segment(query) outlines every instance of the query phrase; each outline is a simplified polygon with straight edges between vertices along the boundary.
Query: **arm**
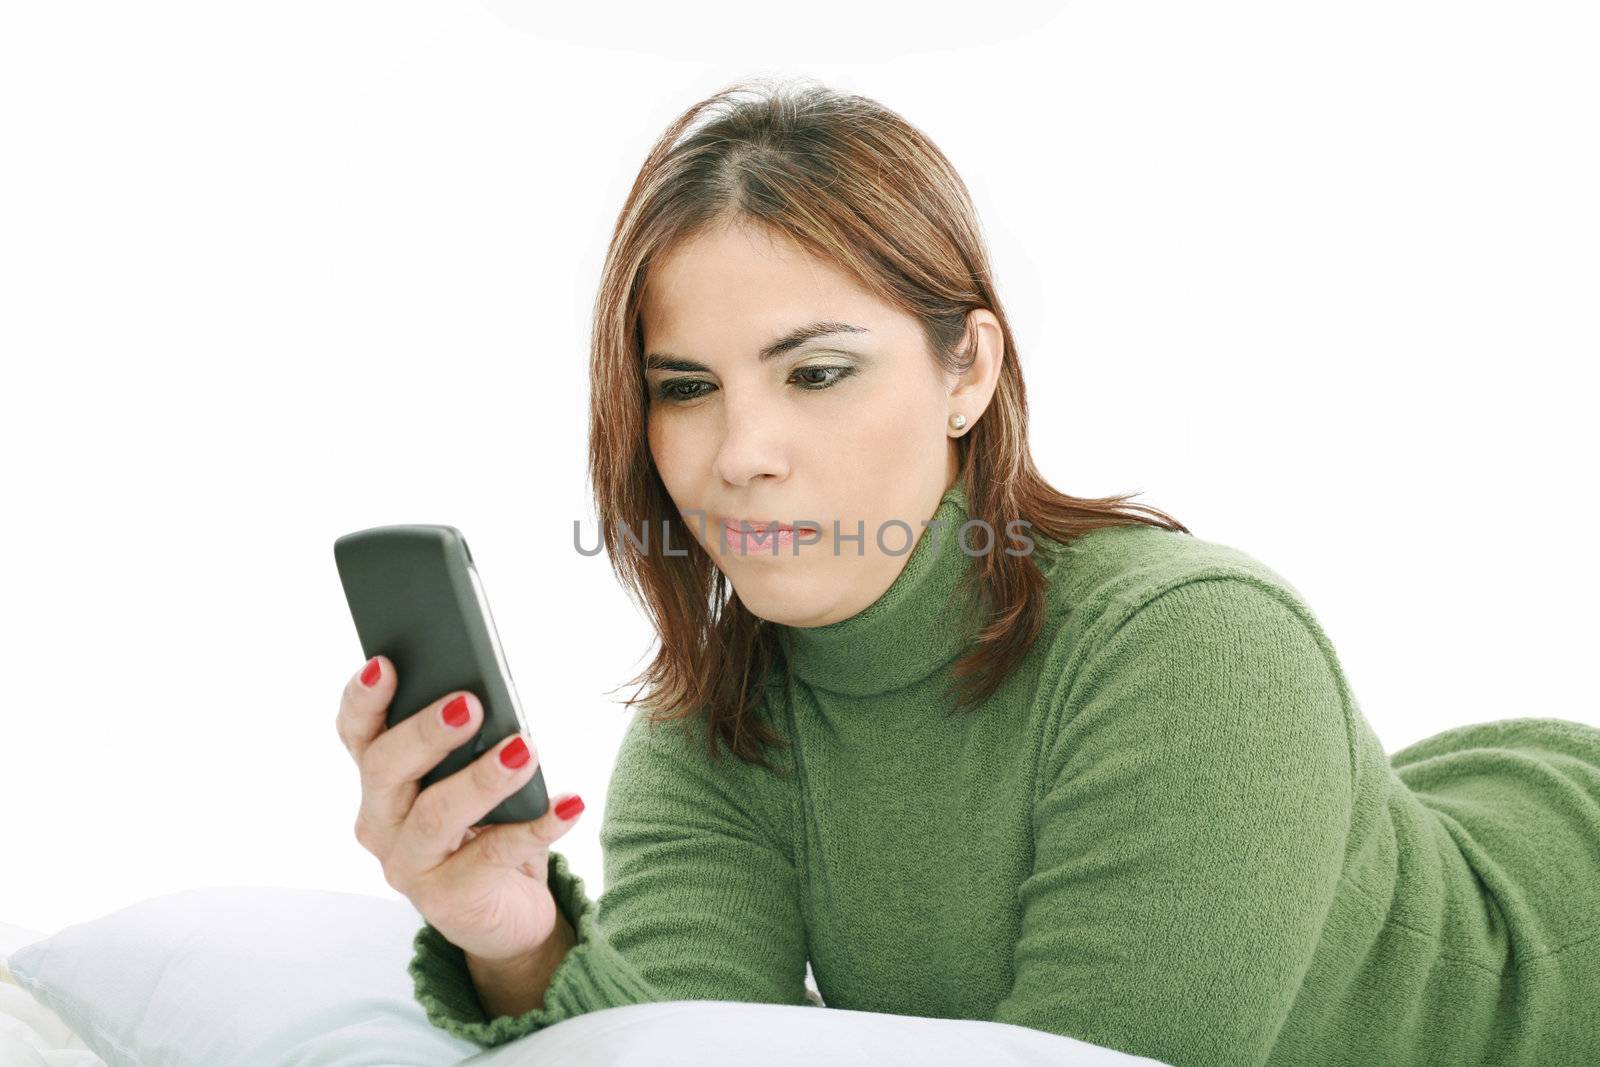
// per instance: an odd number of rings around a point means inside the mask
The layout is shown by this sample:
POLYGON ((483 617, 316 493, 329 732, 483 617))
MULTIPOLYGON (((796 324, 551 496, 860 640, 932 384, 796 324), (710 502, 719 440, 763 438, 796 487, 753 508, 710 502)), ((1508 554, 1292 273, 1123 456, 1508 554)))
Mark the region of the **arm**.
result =
POLYGON ((997 1009, 998 1019, 1181 1065, 1264 1063, 1295 1000, 1335 896, 1353 812, 1353 771, 1343 692, 1316 631, 1278 596, 1242 579, 1208 577, 1172 588, 1134 609, 1088 657, 1061 700, 1060 718, 1044 750, 1035 814, 1035 865, 1020 891, 1024 911, 1013 988, 997 1009))
POLYGON ((629 1004, 678 999, 719 999, 807 1005, 804 983, 806 947, 796 871, 780 831, 789 827, 776 778, 727 754, 713 766, 699 730, 689 739, 678 722, 651 726, 645 713, 636 711, 627 728, 612 772, 600 834, 605 870, 605 892, 593 903, 561 852, 550 851, 549 885, 576 938, 552 972, 540 1003, 527 987, 520 996, 488 991, 496 1007, 539 1004, 518 1014, 488 1014, 462 952, 426 922, 415 938, 415 955, 408 969, 430 1021, 461 1038, 488 1048, 583 1013, 629 1004))

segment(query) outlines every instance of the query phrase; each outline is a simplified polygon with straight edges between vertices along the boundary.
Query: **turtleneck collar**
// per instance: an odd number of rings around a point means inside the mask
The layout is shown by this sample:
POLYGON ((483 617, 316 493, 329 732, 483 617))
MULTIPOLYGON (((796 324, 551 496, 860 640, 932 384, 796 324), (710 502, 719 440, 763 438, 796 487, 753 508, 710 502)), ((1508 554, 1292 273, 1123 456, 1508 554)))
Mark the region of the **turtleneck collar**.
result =
MULTIPOLYGON (((978 561, 958 544, 962 524, 969 519, 964 485, 959 477, 942 497, 928 525, 922 529, 899 574, 878 599, 855 615, 820 627, 775 626, 777 638, 795 676, 811 687, 849 696, 869 696, 902 688, 921 680, 958 657, 977 629, 980 596, 961 582, 975 571, 978 561)), ((968 538, 975 547, 983 545, 983 531, 971 531, 968 538)))

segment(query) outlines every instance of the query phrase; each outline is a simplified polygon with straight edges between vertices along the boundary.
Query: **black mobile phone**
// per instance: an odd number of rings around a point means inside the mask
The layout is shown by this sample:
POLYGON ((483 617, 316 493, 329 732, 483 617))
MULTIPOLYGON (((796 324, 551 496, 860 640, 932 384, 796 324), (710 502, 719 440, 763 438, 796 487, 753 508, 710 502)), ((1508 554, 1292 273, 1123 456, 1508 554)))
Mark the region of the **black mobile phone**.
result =
MULTIPOLYGON (((412 524, 373 527, 340 536, 334 543, 335 561, 365 658, 381 654, 393 661, 398 687, 386 713, 390 728, 453 690, 471 690, 483 704, 484 718, 476 736, 452 750, 419 780, 423 789, 461 769, 509 735, 520 731, 530 738, 478 572, 461 531, 446 525, 412 524)), ((541 817, 549 805, 541 766, 521 789, 504 799, 476 825, 527 821, 541 817)))

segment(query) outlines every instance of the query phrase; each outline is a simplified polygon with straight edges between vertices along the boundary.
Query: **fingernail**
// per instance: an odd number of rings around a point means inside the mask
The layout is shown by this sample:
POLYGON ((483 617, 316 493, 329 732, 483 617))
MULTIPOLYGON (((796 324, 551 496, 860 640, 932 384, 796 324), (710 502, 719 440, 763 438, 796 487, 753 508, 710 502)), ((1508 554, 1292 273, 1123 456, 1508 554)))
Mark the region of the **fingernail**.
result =
POLYGON ((451 727, 460 727, 466 724, 470 717, 470 711, 465 694, 458 696, 446 704, 442 710, 442 717, 444 722, 451 727))
POLYGON ((584 810, 584 803, 580 795, 575 794, 572 796, 564 799, 557 804, 554 809, 557 817, 565 821, 571 820, 584 810))
POLYGON ((511 743, 501 750, 499 758, 503 765, 510 769, 518 769, 527 763, 530 757, 529 751, 523 739, 519 736, 511 743))
POLYGON ((378 657, 374 656, 366 664, 360 676, 360 680, 363 686, 370 688, 379 678, 381 674, 381 664, 378 657))

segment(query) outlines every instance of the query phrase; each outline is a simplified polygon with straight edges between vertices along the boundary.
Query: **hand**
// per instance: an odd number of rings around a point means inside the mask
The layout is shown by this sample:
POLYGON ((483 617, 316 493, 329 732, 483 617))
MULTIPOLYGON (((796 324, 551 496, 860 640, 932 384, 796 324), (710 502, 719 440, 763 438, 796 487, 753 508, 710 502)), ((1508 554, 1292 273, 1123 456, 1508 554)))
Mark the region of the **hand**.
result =
POLYGON ((583 803, 564 821, 555 814, 556 803, 536 820, 474 828, 474 824, 533 777, 538 767, 538 752, 519 735, 508 737, 467 766, 419 792, 419 779, 453 750, 473 737, 482 721, 481 701, 470 692, 450 692, 389 730, 385 714, 395 691, 397 675, 390 659, 374 657, 379 673, 368 686, 359 671, 345 685, 337 718, 337 733, 360 770, 362 797, 354 829, 356 840, 381 861, 386 883, 407 897, 430 924, 472 958, 490 963, 521 960, 537 953, 551 938, 561 914, 547 886, 548 848, 574 825, 583 803), (442 712, 462 697, 468 717, 458 726, 447 725, 442 712), (527 745, 527 761, 513 770, 500 761, 504 752, 520 753, 519 740, 527 745))

